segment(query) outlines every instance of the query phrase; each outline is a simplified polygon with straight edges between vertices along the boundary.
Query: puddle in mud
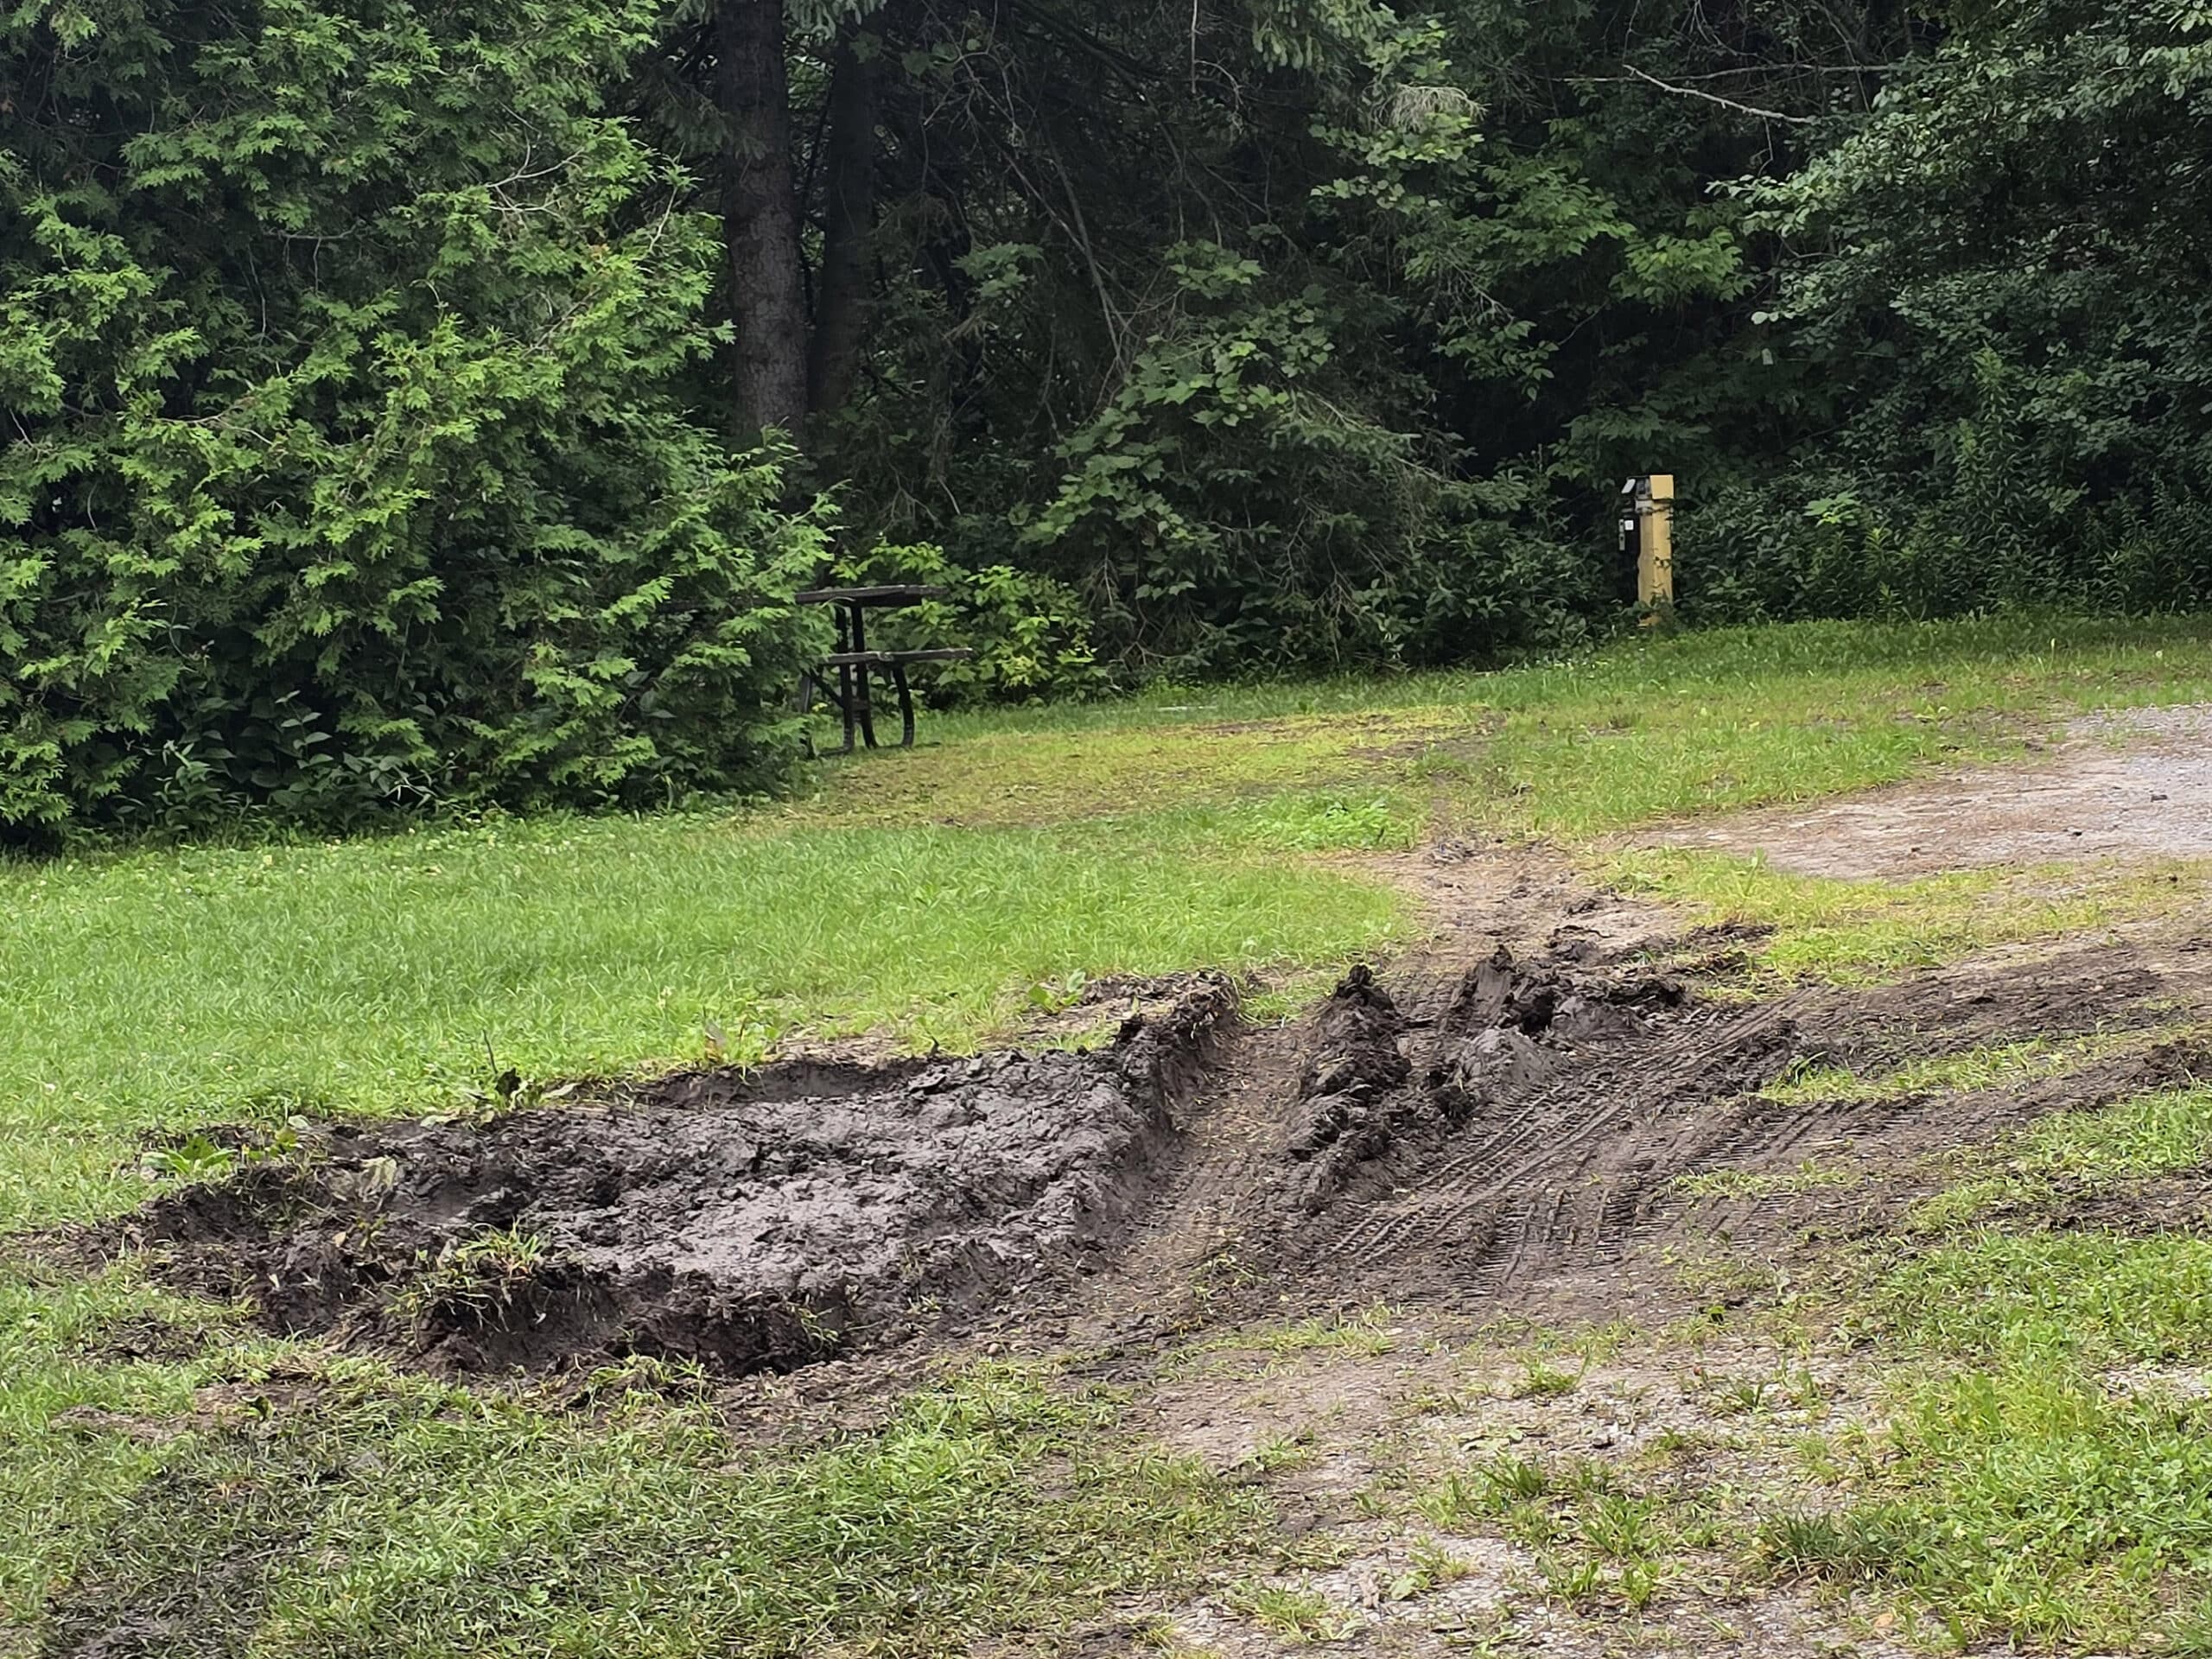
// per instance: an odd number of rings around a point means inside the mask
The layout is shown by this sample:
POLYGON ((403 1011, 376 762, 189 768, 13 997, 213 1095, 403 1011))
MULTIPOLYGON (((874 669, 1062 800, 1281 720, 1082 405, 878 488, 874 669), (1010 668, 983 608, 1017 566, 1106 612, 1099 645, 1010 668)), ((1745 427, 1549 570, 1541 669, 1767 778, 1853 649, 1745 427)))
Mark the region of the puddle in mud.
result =
POLYGON ((331 1332, 397 1344, 442 1368, 474 1370, 648 1354, 696 1359, 726 1373, 786 1369, 888 1335, 976 1313, 1094 1264, 1139 1215, 1176 1132, 1173 1119, 1234 1014, 1234 992, 1219 978, 1192 988, 1165 1014, 1131 1020, 1109 1049, 1003 1054, 875 1068, 804 1065, 671 1079, 610 1108, 524 1110, 485 1124, 415 1122, 322 1128, 296 1158, 254 1163, 234 1179, 168 1194, 131 1219, 124 1242, 150 1244, 170 1274, 197 1288, 249 1297, 270 1325, 287 1332, 331 1332))
POLYGON ((1763 810, 1639 838, 1637 844, 1700 847, 1761 854, 1777 868, 1812 874, 1856 879, 1926 873, 2007 862, 2042 863, 2105 857, 2142 858, 2212 856, 2212 704, 2113 713, 2075 722, 2069 741, 2040 765, 1981 767, 1814 807, 1763 810))

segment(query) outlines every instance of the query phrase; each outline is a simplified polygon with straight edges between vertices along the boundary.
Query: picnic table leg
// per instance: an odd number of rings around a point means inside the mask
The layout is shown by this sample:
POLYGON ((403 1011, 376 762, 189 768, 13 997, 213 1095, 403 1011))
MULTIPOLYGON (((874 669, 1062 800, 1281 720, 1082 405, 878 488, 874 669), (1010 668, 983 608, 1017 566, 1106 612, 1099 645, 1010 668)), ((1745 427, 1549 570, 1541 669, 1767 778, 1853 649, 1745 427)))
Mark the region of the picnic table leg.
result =
MULTIPOLYGON (((853 673, 849 664, 838 665, 839 700, 843 725, 842 753, 852 753, 855 743, 855 705, 853 695, 853 673)), ((849 649, 847 620, 840 607, 837 630, 841 652, 849 649)))
MULTIPOLYGON (((856 713, 865 746, 872 750, 879 747, 873 727, 868 665, 859 664, 855 675, 856 713)), ((855 653, 867 651, 863 606, 855 602, 850 607, 852 649, 855 653)))
POLYGON ((906 748, 913 747, 915 734, 915 718, 912 695, 904 664, 894 662, 892 665, 892 672, 898 695, 903 727, 901 747, 906 748))

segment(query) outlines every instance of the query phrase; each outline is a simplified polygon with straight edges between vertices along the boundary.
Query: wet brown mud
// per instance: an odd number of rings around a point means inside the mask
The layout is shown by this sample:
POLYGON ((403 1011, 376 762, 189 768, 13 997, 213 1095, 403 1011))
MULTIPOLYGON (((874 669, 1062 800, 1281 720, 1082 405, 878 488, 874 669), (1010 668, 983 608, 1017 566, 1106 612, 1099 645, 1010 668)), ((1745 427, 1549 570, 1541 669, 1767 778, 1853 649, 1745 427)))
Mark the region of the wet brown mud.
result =
POLYGON ((1231 988, 1218 979, 1192 987, 1164 1014, 1130 1020, 1111 1046, 1091 1052, 1018 1052, 877 1067, 806 1065, 676 1078, 606 1106, 526 1109, 488 1122, 340 1125, 314 1132, 296 1155, 251 1164, 235 1179, 182 1188, 133 1217, 124 1242, 149 1245, 170 1276, 205 1290, 248 1297, 268 1325, 286 1332, 330 1332, 397 1345, 438 1365, 469 1370, 646 1354, 698 1360, 724 1373, 781 1369, 1020 1300, 1099 1267, 1133 1226, 1173 1156, 1177 1108, 1193 1094, 1236 1006, 1231 988))
POLYGON ((2212 1072, 2200 1043, 2155 1041, 2152 1032, 2212 1004, 2197 956, 2153 957, 2111 938, 2010 960, 1965 963, 1876 988, 1801 988, 1748 1000, 1713 966, 1745 942, 1707 930, 1660 941, 1571 904, 1547 934, 1354 970, 1301 1021, 1246 1030, 1225 982, 1204 979, 1126 1025, 1109 1048, 872 1065, 818 1063, 673 1078, 593 1106, 525 1110, 489 1122, 337 1126, 316 1132, 300 1155, 167 1195, 133 1217, 115 1243, 146 1247, 172 1281, 251 1300, 272 1327, 373 1342, 454 1370, 589 1363, 633 1353, 696 1359, 722 1376, 789 1370, 914 1335, 1033 1330, 1110 1347, 1258 1311, 1400 1302, 1595 1319, 1674 1316, 1700 1305, 1677 1265, 1714 1238, 1783 1261, 1828 1240, 1893 1231, 1904 1206, 1945 1179, 1926 1154, 1990 1141, 2037 1117, 2212 1072), (2006 1042, 2134 1030, 2144 1039, 2056 1076, 1981 1090, 1792 1100, 1768 1085, 1814 1061, 1877 1077, 1907 1060, 2006 1042), (1786 1179, 1809 1164, 1851 1167, 1847 1179, 1786 1179), (1718 1170, 1750 1180, 1685 1182, 1718 1170))
POLYGON ((2150 1032, 2206 1004, 2205 985, 2159 972, 2130 946, 2108 940, 2021 962, 1966 963, 1875 989, 1796 988, 1757 1001, 1713 994, 1673 969, 1726 944, 1707 936, 1618 950, 1569 925, 1518 958, 1503 947, 1457 972, 1415 961, 1381 977, 1356 972, 1300 1028, 1241 1036, 1170 1190, 1129 1257, 1141 1287, 1122 1307, 1173 1306, 1173 1287, 1215 1277, 1243 1287, 1243 1298, 1207 1289, 1212 1312, 1292 1301, 1307 1313, 1385 1300, 1489 1315, 1518 1311, 1548 1319, 1668 1319, 1696 1311, 1705 1293, 1678 1268, 1722 1238, 1739 1258, 1809 1262, 1821 1241, 1891 1232, 1910 1204, 1946 1182, 1936 1153, 1982 1146, 2049 1112, 2097 1106, 2212 1071, 2212 1052, 2196 1041, 2157 1042, 2150 1032), (2144 1031, 2140 1044, 2050 1077, 1981 1090, 1899 1092, 1842 1101, 1777 1098, 1768 1085, 1815 1061, 1875 1077, 1908 1060, 2007 1042, 2144 1031), (1736 1191, 1687 1179, 1719 1171, 1749 1179, 1736 1191), (1796 1183, 1808 1160, 1847 1173, 1796 1183))

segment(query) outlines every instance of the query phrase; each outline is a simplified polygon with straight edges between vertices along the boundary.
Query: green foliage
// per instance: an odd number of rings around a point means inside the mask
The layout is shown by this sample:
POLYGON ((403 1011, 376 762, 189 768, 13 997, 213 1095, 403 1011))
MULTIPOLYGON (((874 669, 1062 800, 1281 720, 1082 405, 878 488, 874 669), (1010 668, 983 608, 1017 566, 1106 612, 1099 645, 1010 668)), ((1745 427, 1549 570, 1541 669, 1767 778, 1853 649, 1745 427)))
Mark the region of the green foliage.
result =
POLYGON ((156 0, 33 0, 0 22, 0 78, 15 113, 0 154, 0 401, 13 425, 0 483, 0 823, 18 840, 79 823, 189 828, 251 810, 341 828, 396 810, 542 802, 632 804, 776 784, 797 739, 772 712, 824 620, 786 602, 822 572, 944 582, 947 600, 879 624, 884 643, 976 648, 920 677, 939 704, 1052 698, 1149 679, 1449 663, 1580 646, 1627 622, 1631 593, 1611 505, 1624 474, 1671 470, 1681 486, 1680 613, 1689 621, 2188 607, 2212 595, 2212 315, 2200 292, 2210 214, 2196 113, 2212 74, 2212 30, 2192 5, 1963 4, 1941 14, 1794 0, 1720 19, 1688 0, 1605 10, 1573 0, 1454 0, 1410 14, 1357 0, 808 2, 788 11, 791 170, 804 201, 788 258, 861 325, 849 394, 808 415, 803 454, 731 455, 721 440, 746 306, 720 245, 732 151, 710 8, 499 0, 461 15, 416 0, 252 0, 241 10, 156 0), (851 536, 831 555, 817 489, 838 501, 851 536), (834 98, 841 63, 868 74, 860 103, 834 98))
POLYGON ((2206 257, 2208 188, 2196 130, 2212 72, 2212 21, 2190 3, 2106 7, 2070 0, 1948 8, 1939 49, 1907 57, 1891 72, 1881 101, 1794 170, 1749 192, 1760 227, 1798 251, 1774 308, 1759 314, 1766 350, 1820 370, 1829 384, 1820 453, 1799 454, 1827 477, 1810 494, 1843 504, 1829 514, 1787 480, 1756 489, 1686 543, 1685 569, 1717 568, 1707 604, 1782 614, 1893 609, 1929 616, 2000 604, 2069 603, 2141 608, 2199 604, 2212 589, 2204 556, 2212 459, 2207 308, 2196 275, 2206 257))
POLYGON ((796 653, 788 595, 821 556, 818 520, 784 512, 778 458, 733 459, 674 396, 674 378, 709 342, 700 316, 715 269, 712 223, 674 208, 671 170, 602 106, 604 85, 651 38, 652 9, 505 0, 466 13, 397 0, 261 0, 242 10, 131 0, 39 1, 0 19, 0 79, 15 99, 0 157, 0 404, 13 428, 0 480, 0 835, 85 822, 181 827, 254 807, 329 826, 432 802, 642 801, 772 780, 783 745, 761 705, 796 653))
POLYGON ((1075 594, 1051 577, 1001 563, 970 571, 954 563, 940 547, 879 544, 862 556, 841 561, 835 569, 838 580, 855 585, 923 583, 945 586, 947 595, 880 615, 871 625, 871 643, 891 648, 964 647, 976 653, 971 659, 910 670, 938 702, 1039 700, 1081 695, 1102 688, 1108 676, 1091 647, 1091 618, 1075 594))
MULTIPOLYGON (((78 1467, 79 1485, 38 1484, 0 1526, 0 1586, 13 1609, 43 1604, 40 1638, 65 1649, 118 1628, 160 1629, 163 1651, 181 1656, 353 1654, 413 1659, 448 1653, 771 1659, 840 1649, 913 1654, 958 1651, 1005 1632, 1058 1629, 1118 1593, 1184 1582, 1192 1554, 1243 1547, 1261 1534, 1263 1509, 1185 1460, 1124 1442, 1112 1400, 1033 1366, 987 1365, 935 1378, 893 1402, 880 1425, 831 1441, 762 1451, 727 1433, 711 1403, 604 1378, 608 1395, 590 1413, 561 1412, 525 1394, 472 1393, 360 1364, 232 1350, 221 1391, 257 1404, 204 1413, 195 1430, 149 1447, 116 1433, 47 1427, 64 1404, 99 1389, 114 1401, 112 1421, 153 1403, 141 1377, 78 1372, 32 1297, 0 1285, 0 1327, 22 1360, 0 1383, 0 1470, 78 1467)), ((190 1374, 160 1367, 153 1382, 189 1396, 190 1374)))

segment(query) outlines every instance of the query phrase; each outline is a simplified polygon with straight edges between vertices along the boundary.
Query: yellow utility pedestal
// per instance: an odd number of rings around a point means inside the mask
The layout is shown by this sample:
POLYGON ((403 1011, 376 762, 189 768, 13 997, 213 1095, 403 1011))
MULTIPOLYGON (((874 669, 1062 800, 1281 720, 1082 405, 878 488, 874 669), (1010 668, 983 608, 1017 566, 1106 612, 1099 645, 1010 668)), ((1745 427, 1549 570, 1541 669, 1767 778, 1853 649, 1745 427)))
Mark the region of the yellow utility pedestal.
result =
POLYGON ((1629 499, 1622 526, 1624 540, 1631 543, 1637 561, 1637 599, 1645 626, 1651 626, 1673 606, 1674 590, 1671 524, 1675 482, 1672 474, 1649 474, 1627 480, 1621 493, 1629 499))
POLYGON ((1674 588, 1671 523, 1675 482, 1672 474, 1653 474, 1648 478, 1648 500, 1639 503, 1644 515, 1638 566, 1639 604, 1654 612, 1673 605, 1674 588))

